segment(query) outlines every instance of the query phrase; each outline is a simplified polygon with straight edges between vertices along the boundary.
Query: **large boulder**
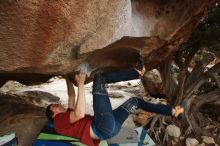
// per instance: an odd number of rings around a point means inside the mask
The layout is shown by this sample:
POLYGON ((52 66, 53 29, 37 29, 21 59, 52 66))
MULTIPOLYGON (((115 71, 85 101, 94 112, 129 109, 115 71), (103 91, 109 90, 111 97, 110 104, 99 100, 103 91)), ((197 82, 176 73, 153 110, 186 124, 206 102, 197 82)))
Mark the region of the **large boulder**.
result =
POLYGON ((125 0, 94 0, 90 1, 80 0, 63 0, 55 1, 33 0, 5 0, 0 2, 0 49, 1 53, 0 60, 0 84, 3 85, 7 80, 11 79, 26 83, 27 84, 43 82, 55 75, 62 75, 73 72, 78 65, 85 61, 90 63, 94 70, 102 68, 104 70, 121 68, 130 66, 135 60, 134 55, 138 50, 145 58, 145 64, 149 70, 155 67, 171 53, 177 49, 179 45, 187 39, 195 26, 196 26, 210 6, 215 4, 215 0, 192 0, 188 1, 172 0, 165 1, 161 0, 131 0, 133 1, 125 0))
POLYGON ((15 132, 17 137, 18 137, 19 143, 20 146, 30 146, 35 139, 47 120, 46 119, 45 112, 45 108, 49 103, 54 102, 58 102, 59 98, 51 94, 40 91, 24 91, 26 92, 14 93, 8 93, 8 94, 0 92, 0 115, 1 113, 0 120, 0 135, 3 135, 7 133, 15 132))

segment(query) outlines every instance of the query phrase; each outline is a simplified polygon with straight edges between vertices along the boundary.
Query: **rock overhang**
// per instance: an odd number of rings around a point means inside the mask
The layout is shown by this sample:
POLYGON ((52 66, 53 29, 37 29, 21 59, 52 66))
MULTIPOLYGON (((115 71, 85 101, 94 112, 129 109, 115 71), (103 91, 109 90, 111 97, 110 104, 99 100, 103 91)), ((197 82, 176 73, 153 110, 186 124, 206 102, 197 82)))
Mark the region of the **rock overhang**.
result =
POLYGON ((62 75, 74 73, 75 68, 83 62, 87 62, 96 68, 105 70, 112 69, 116 69, 129 67, 134 62, 133 55, 138 51, 144 56, 146 68, 151 69, 155 67, 171 53, 177 49, 180 44, 187 40, 193 29, 199 22, 209 7, 215 4, 216 0, 206 0, 186 1, 172 0, 166 1, 158 0, 154 1, 150 0, 134 0, 130 1, 126 0, 100 1, 96 0, 90 1, 75 0, 67 1, 55 1, 29 0, 11 1, 8 0, 0 2, 0 44, 1 48, 0 65, 1 84, 10 79, 17 80, 25 83, 29 81, 33 83, 43 82, 53 76, 62 75), (27 76, 30 76, 33 80, 32 82, 27 76))

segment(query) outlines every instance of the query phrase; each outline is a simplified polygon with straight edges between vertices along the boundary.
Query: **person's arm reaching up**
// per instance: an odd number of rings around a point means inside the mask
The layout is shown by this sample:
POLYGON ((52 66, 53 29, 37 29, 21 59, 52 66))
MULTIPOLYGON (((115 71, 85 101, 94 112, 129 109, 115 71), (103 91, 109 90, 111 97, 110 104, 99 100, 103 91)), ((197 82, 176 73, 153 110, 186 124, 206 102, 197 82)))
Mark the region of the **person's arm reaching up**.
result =
POLYGON ((77 82, 78 90, 77 99, 74 111, 71 111, 70 116, 70 123, 73 123, 83 118, 84 118, 85 114, 85 97, 84 84, 86 76, 81 70, 79 74, 75 76, 76 84, 77 82))
POLYGON ((75 109, 75 92, 74 87, 72 83, 68 77, 66 77, 66 81, 68 96, 68 108, 73 109, 75 109))

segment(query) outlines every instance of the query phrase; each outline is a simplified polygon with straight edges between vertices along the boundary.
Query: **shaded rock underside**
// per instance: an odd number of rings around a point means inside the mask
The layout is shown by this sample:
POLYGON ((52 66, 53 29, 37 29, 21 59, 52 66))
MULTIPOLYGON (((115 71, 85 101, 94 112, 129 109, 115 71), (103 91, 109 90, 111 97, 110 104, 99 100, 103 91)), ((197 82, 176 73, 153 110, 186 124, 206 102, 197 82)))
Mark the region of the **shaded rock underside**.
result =
POLYGON ((196 26, 210 6, 215 4, 215 0, 198 0, 194 1, 190 0, 185 1, 173 0, 166 1, 158 0, 155 1, 149 0, 144 1, 140 0, 134 0, 130 1, 126 0, 100 1, 96 0, 90 1, 79 0, 73 1, 52 1, 30 0, 12 1, 7 0, 0 2, 0 44, 1 48, 0 65, 0 85, 3 85, 6 81, 11 79, 19 81, 25 84, 34 84, 44 82, 53 76, 59 75, 72 74, 79 63, 89 62, 94 71, 101 69, 105 71, 109 70, 130 67, 135 61, 134 57, 136 52, 140 52, 144 57, 147 70, 157 67, 161 61, 162 61, 173 52, 178 49, 179 45, 187 40, 193 29, 196 26))

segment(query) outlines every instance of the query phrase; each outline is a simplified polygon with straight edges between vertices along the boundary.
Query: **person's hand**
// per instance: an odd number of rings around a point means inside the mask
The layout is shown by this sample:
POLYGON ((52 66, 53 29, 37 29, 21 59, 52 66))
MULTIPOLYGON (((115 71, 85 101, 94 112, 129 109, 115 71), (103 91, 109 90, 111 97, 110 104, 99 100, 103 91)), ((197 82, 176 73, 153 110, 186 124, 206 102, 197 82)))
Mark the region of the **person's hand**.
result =
POLYGON ((77 74, 75 75, 75 79, 77 86, 81 85, 85 85, 84 84, 86 78, 86 74, 81 71, 83 70, 80 70, 79 74, 77 74))

